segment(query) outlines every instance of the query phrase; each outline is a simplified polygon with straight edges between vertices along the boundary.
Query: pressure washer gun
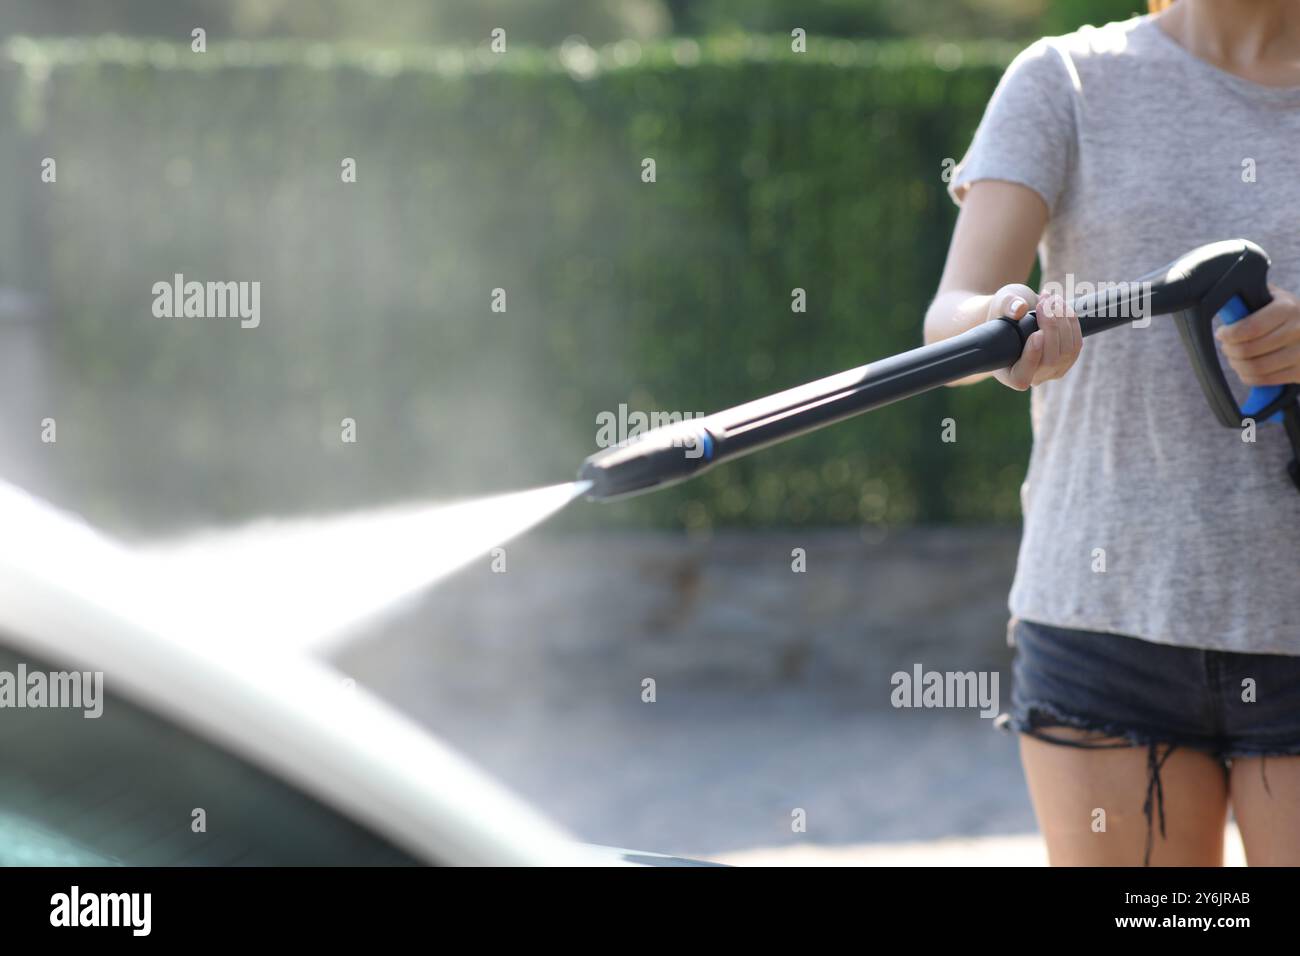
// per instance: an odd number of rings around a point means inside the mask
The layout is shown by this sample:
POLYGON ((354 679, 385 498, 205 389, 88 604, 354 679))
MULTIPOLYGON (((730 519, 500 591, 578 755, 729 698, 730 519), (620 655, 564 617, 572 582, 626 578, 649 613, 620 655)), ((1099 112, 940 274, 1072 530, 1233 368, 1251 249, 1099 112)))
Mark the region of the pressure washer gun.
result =
MULTIPOLYGON (((709 415, 653 429, 586 458, 578 478, 589 483, 588 498, 610 499, 649 491, 682 481, 717 464, 968 376, 1010 367, 1019 359, 1027 339, 1039 326, 1032 310, 1017 322, 1007 317, 984 323, 956 336, 709 415)), ((1213 320, 1233 324, 1272 301, 1267 288, 1268 257, 1258 245, 1239 239, 1204 245, 1132 283, 1108 287, 1073 301, 1085 337, 1145 316, 1172 314, 1194 371, 1215 416, 1225 426, 1241 428, 1247 421, 1282 421, 1295 455, 1287 468, 1293 482, 1300 490, 1300 387, 1293 385, 1256 387, 1239 407, 1225 376, 1213 335, 1213 320)))

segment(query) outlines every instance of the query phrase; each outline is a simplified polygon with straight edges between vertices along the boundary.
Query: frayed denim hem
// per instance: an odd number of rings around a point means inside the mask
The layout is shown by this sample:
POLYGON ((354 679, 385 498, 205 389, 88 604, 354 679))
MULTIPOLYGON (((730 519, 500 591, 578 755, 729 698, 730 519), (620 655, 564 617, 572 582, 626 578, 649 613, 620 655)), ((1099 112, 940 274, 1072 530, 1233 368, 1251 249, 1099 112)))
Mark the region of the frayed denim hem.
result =
POLYGON ((1146 747, 1148 752, 1147 768, 1148 772, 1143 811, 1147 824, 1147 834, 1143 866, 1150 866, 1157 820, 1162 841, 1167 836, 1162 783, 1160 772, 1171 755, 1180 746, 1203 750, 1222 759, 1222 755, 1202 742, 1169 739, 1134 731, 1130 728, 1066 714, 1046 703, 1033 703, 1018 709, 1016 713, 1003 713, 994 722, 1000 730, 1018 732, 1055 745, 1089 749, 1125 749, 1135 747, 1146 747), (1067 738, 1054 735, 1048 732, 1053 727, 1066 727, 1096 735, 1091 738, 1067 738))

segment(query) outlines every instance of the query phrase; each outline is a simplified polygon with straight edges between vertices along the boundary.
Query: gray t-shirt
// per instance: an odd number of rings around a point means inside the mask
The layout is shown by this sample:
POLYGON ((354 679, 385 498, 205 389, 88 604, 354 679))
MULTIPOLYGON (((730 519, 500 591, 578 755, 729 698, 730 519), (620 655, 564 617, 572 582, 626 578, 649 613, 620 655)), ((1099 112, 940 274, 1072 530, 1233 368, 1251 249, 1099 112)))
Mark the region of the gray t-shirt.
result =
MULTIPOLYGON (((1034 447, 1022 495, 1025 528, 1009 606, 1014 615, 1052 625, 1117 633, 1166 644, 1239 651, 1300 654, 1300 495, 1285 473, 1291 450, 1280 424, 1260 423, 1254 444, 1213 418, 1170 319, 1156 316, 1145 329, 1127 325, 1086 339, 1079 361, 1063 378, 1032 389, 1034 447)), ((1007 70, 949 187, 959 203, 968 184, 984 178, 1022 183, 1043 195, 1051 216, 1038 251, 1044 282, 1112 282, 1136 278, 1209 241, 1250 238, 1271 254, 1270 282, 1300 293, 1300 88, 1267 88, 1220 70, 1183 49, 1148 17, 1040 40, 1024 51, 1007 70)), ((1240 400, 1247 392, 1228 369, 1240 400)))

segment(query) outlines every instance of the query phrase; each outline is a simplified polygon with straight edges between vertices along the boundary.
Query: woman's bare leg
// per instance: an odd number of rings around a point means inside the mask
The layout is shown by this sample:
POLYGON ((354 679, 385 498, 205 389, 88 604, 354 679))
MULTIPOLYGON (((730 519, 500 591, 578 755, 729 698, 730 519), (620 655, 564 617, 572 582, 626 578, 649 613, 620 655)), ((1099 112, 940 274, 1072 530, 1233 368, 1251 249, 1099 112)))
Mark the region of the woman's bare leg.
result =
MULTIPOLYGON (((1052 744, 1021 734, 1021 756, 1035 812, 1047 843, 1051 866, 1143 866, 1150 832, 1144 806, 1148 799, 1150 747, 1132 746, 1097 749, 1052 744), (1104 811, 1104 832, 1099 829, 1103 819, 1097 811, 1104 811)), ((1152 836, 1150 866, 1222 866, 1228 787, 1222 764, 1203 752, 1178 748, 1166 756, 1167 747, 1159 746, 1156 758, 1164 758, 1158 774, 1163 797, 1165 836, 1161 838, 1158 794, 1151 789, 1152 836)), ((1075 739, 1096 737, 1064 728, 1052 728, 1053 736, 1075 739)), ((1300 792, 1300 774, 1295 775, 1292 796, 1300 792)))
POLYGON ((1242 838, 1248 864, 1252 866, 1300 866, 1300 756, 1233 759, 1229 784, 1233 809, 1242 838))

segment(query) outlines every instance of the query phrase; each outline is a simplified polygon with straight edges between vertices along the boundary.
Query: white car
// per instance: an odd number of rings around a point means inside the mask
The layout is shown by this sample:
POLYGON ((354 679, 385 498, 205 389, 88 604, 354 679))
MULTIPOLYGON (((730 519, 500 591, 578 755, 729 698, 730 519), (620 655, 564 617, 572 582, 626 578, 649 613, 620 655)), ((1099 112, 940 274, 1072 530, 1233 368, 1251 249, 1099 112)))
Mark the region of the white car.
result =
POLYGON ((595 863, 688 863, 670 858, 582 845, 416 725, 312 655, 254 627, 232 635, 204 627, 205 605, 175 591, 175 579, 80 521, 9 485, 0 489, 0 865, 327 865, 424 864, 457 865, 583 865, 595 863), (61 673, 65 698, 75 683, 70 672, 81 674, 82 700, 52 708, 61 673), (176 611, 188 607, 191 625, 176 611))

